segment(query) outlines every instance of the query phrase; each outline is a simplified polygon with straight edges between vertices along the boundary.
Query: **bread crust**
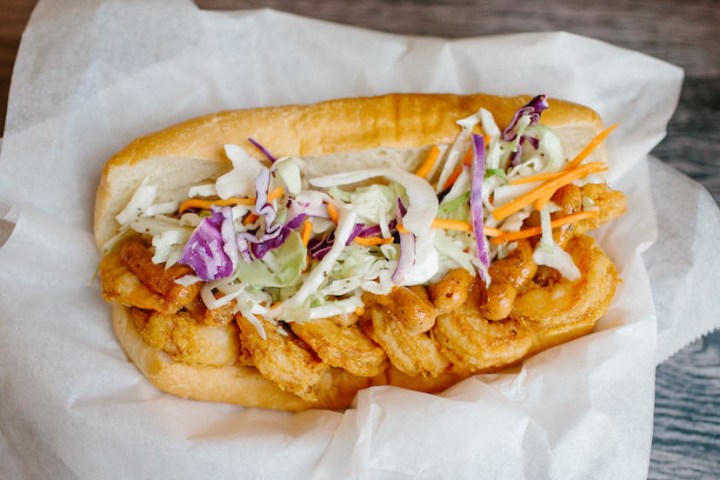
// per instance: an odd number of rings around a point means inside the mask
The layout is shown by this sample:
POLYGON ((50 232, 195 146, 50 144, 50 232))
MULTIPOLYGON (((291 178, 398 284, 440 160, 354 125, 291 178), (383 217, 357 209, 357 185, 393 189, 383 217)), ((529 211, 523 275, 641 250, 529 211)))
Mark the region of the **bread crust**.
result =
MULTIPOLYGON (((361 152, 381 148, 422 149, 430 145, 447 145, 453 141, 458 132, 457 120, 484 108, 490 111, 501 128, 507 124, 516 110, 530 100, 531 96, 501 97, 480 94, 474 95, 391 94, 377 97, 339 99, 306 106, 297 105, 221 112, 189 120, 137 139, 113 156, 105 165, 97 191, 94 221, 95 238, 99 248, 117 232, 116 214, 122 209, 144 176, 162 180, 164 199, 182 200, 188 185, 216 178, 231 167, 222 150, 225 144, 241 145, 252 157, 263 159, 261 153, 245 141, 251 136, 277 156, 292 155, 312 159, 344 152, 361 152)), ((349 406, 357 391, 372 385, 393 384, 425 391, 439 391, 461 379, 457 374, 448 373, 433 381, 418 381, 392 370, 375 378, 360 378, 338 369, 329 369, 318 386, 319 401, 312 404, 284 390, 262 377, 255 367, 228 366, 216 367, 175 363, 167 354, 143 341, 126 307, 114 303, 112 311, 114 330, 127 356, 151 382, 161 390, 185 398, 291 411, 319 408, 340 409, 349 406)), ((549 99, 550 108, 542 115, 542 123, 556 129, 569 155, 577 153, 588 140, 604 127, 597 112, 586 107, 557 99, 549 99)), ((536 338, 531 354, 590 332, 595 322, 570 331, 556 332, 549 338, 536 338)), ((605 160, 604 147, 593 153, 594 160, 605 160)))
POLYGON ((143 340, 133 321, 129 308, 113 303, 112 310, 113 329, 122 347, 128 357, 151 383, 161 390, 183 398, 289 411, 302 411, 310 408, 343 409, 349 406, 358 391, 371 385, 372 379, 354 376, 340 369, 328 368, 318 385, 318 402, 308 402, 288 392, 283 391, 275 384, 267 380, 253 367, 230 365, 219 367, 203 365, 193 365, 175 362, 163 351, 150 345, 143 340))

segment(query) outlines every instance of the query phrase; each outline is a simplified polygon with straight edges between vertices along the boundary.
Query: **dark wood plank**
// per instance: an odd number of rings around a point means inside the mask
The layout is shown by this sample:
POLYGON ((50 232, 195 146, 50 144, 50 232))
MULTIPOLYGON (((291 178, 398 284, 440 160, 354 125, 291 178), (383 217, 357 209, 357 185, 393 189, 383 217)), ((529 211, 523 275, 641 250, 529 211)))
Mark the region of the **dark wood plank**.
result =
POLYGON ((22 34, 37 0, 2 0, 2 6, 0 6, 0 132, 4 131, 11 77, 12 70, 22 34))
POLYGON ((195 0, 198 5, 205 9, 271 8, 341 23, 394 33, 414 35, 430 35, 450 38, 534 31, 564 30, 596 38, 638 50, 682 66, 693 76, 712 76, 720 74, 719 53, 715 39, 717 26, 720 22, 720 9, 716 0, 701 0, 690 2, 678 0, 606 0, 601 2, 585 0, 546 0, 542 2, 524 2, 517 0, 450 0, 434 1, 412 0, 397 1, 387 0, 366 0, 355 2, 336 0, 319 2, 312 0, 195 0))
POLYGON ((659 366, 656 373, 655 427, 649 479, 655 480, 720 479, 720 332, 716 332, 693 343, 659 366))

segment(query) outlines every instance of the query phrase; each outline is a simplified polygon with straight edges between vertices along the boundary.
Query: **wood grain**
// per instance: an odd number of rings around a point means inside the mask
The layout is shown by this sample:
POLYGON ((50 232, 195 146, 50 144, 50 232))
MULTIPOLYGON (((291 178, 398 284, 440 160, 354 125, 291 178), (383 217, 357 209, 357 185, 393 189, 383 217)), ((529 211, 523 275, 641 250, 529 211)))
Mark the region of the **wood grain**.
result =
POLYGON ((11 77, 12 70, 22 34, 37 0, 2 0, 2 6, 0 6, 0 131, 4 131, 11 77))
MULTIPOLYGON (((403 0, 365 0, 360 2, 299 0, 196 0, 199 6, 208 9, 272 8, 311 17, 393 33, 453 38, 518 32, 564 30, 596 38, 646 53, 683 67, 687 75, 677 112, 669 124, 667 137, 653 153, 703 184, 720 203, 720 49, 717 29, 720 25, 720 5, 717 0, 606 0, 601 2, 588 0, 547 0, 543 2, 522 2, 518 0, 445 0, 439 1, 403 0)), ((654 437, 649 479, 720 479, 720 331, 695 342, 658 367, 654 437)), ((3 129, 11 71, 20 37, 36 0, 2 0, 0 11, 0 127, 3 129)))
POLYGON ((658 367, 656 374, 655 427, 649 479, 660 480, 695 479, 720 479, 720 332, 716 332, 695 342, 658 367))

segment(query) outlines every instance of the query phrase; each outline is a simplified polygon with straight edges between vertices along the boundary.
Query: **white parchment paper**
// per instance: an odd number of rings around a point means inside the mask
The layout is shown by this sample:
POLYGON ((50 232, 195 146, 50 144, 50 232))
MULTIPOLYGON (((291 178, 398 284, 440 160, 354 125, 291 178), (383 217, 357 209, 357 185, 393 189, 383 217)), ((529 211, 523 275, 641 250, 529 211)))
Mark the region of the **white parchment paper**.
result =
MULTIPOLYGON (((135 2, 40 1, 25 34, 15 68, 0 168, 0 240, 13 231, 0 250, 0 477, 73 479, 314 478, 513 478, 645 478, 647 471, 652 431, 655 362, 681 346, 675 335, 687 341, 717 325, 717 319, 666 318, 656 350, 657 324, 648 271, 641 257, 658 236, 652 200, 647 152, 663 137, 665 126, 675 107, 682 78, 682 70, 644 55, 566 33, 528 34, 451 41, 388 35, 264 10, 248 12, 202 12, 188 0, 135 2), (631 208, 627 216, 596 233, 602 245, 616 263, 624 279, 613 304, 593 334, 530 358, 518 374, 477 376, 457 385, 440 397, 382 386, 359 393, 356 408, 343 412, 315 411, 293 414, 182 400, 158 392, 127 362, 111 331, 108 306, 101 300, 98 283, 91 280, 99 259, 90 234, 95 187, 106 158, 137 136, 187 118, 223 109, 312 102, 330 98, 400 92, 480 92, 500 94, 544 93, 594 106, 608 123, 622 122, 610 139, 611 183, 627 192, 631 208)), ((657 254, 652 284, 673 290, 674 284, 662 284, 667 272, 683 271, 691 283, 697 271, 680 244, 657 254)), ((696 208, 697 217, 714 207, 688 197, 670 179, 666 187, 696 208)), ((674 304, 675 314, 683 315, 683 304, 674 304)), ((696 309, 698 315, 710 313, 710 306, 696 309)), ((705 237, 692 239, 703 249, 705 237)))

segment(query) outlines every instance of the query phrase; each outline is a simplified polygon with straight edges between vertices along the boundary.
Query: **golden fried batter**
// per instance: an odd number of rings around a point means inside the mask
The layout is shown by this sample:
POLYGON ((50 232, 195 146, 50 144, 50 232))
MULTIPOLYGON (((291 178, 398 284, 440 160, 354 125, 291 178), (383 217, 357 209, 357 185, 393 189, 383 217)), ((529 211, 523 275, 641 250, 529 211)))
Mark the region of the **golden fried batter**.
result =
POLYGON ((143 339, 149 344, 162 350, 172 357, 174 361, 189 364, 197 364, 219 366, 235 363, 240 351, 239 331, 236 325, 232 324, 225 326, 208 326, 198 324, 188 312, 168 314, 132 308, 131 313, 134 321, 143 339))
POLYGON ((558 189, 551 198, 551 201, 557 205, 560 209, 559 212, 562 216, 569 215, 581 211, 583 206, 581 188, 574 184, 568 184, 558 189))
POLYGON ((449 359, 455 370, 471 372, 509 364, 523 358, 533 345, 534 337, 532 330, 515 320, 508 319, 497 321, 489 321, 481 314, 481 309, 473 299, 483 297, 480 291, 484 286, 483 281, 479 279, 474 282, 467 302, 453 311, 439 315, 431 334, 438 346, 442 355, 449 359))
POLYGON ((208 309, 205 305, 201 297, 198 296, 185 306, 185 309, 190 312, 194 319, 200 323, 203 323, 207 325, 226 325, 230 323, 234 320, 234 315, 233 310, 236 304, 234 300, 222 306, 215 309, 208 309))
POLYGON ((199 282, 189 286, 184 286, 176 283, 175 280, 182 277, 194 273, 190 267, 183 265, 174 265, 167 269, 162 265, 153 263, 151 253, 147 247, 137 240, 131 240, 124 243, 120 251, 120 257, 130 272, 134 274, 146 287, 162 296, 168 305, 172 306, 175 311, 181 307, 191 302, 198 294, 202 286, 199 282))
MULTIPOLYGON (((332 320, 335 324, 341 327, 348 327, 356 324, 359 319, 359 316, 357 312, 352 312, 354 313, 336 315, 328 318, 328 319, 332 320)), ((361 312, 364 309, 360 309, 361 312)))
POLYGON ((523 287, 510 315, 511 319, 521 321, 537 329, 549 329, 561 331, 565 328, 570 328, 578 324, 590 324, 606 312, 620 278, 612 262, 591 237, 581 235, 569 240, 566 250, 572 257, 582 275, 579 280, 571 282, 564 278, 545 275, 535 278, 523 287))
POLYGON ((383 350, 363 334, 358 326, 354 325, 345 327, 338 326, 331 318, 311 320, 301 323, 295 322, 290 324, 294 333, 308 344, 323 361, 333 367, 341 368, 355 375, 363 377, 372 377, 382 372, 387 366, 387 358, 383 350))
POLYGON ((307 401, 317 401, 316 387, 327 367, 315 354, 306 347, 302 341, 291 334, 283 335, 279 333, 275 324, 265 320, 261 320, 267 338, 263 339, 255 327, 239 313, 236 318, 240 331, 241 343, 251 352, 253 363, 263 377, 275 383, 282 389, 291 392, 307 401))
POLYGON ((516 288, 520 288, 526 282, 533 277, 536 271, 537 267, 533 260, 533 250, 530 244, 527 240, 522 239, 515 242, 517 246, 503 259, 494 261, 490 266, 489 271, 493 283, 508 283, 512 285, 516 288))
MULTIPOLYGON (((109 302, 115 302, 125 306, 134 306, 142 309, 153 310, 163 313, 173 313, 178 311, 181 307, 145 286, 134 274, 130 272, 117 253, 111 253, 103 258, 99 268, 99 274, 105 300, 109 302)), ((199 285, 194 291, 199 291, 199 285)))
POLYGON ((449 363, 440 353, 437 347, 427 333, 422 333, 413 334, 384 307, 377 305, 370 307, 362 321, 362 327, 366 334, 382 347, 395 367, 409 375, 423 375, 435 377, 447 369, 449 363))
POLYGON ((532 248, 527 240, 519 240, 516 247, 506 258, 493 262, 488 269, 491 280, 491 284, 483 296, 481 291, 481 296, 484 300, 480 305, 480 315, 489 320, 502 320, 509 315, 513 307, 517 294, 517 290, 535 274, 537 267, 532 258, 533 252, 532 248))
POLYGON ((595 184, 589 183, 582 186, 581 190, 583 197, 590 199, 599 210, 599 223, 603 224, 615 219, 624 214, 627 210, 627 199, 624 193, 620 191, 611 189, 605 183, 595 184))
POLYGON ((493 282, 486 290, 483 296, 484 301, 481 305, 480 312, 487 320, 501 320, 507 317, 512 310, 517 294, 517 290, 511 283, 493 282))
POLYGON ((370 293, 366 293, 362 296, 366 306, 375 305, 379 305, 385 308, 399 321, 404 325, 408 332, 414 334, 428 331, 433 325, 435 321, 436 312, 425 291, 419 295, 407 287, 400 286, 396 286, 386 295, 378 295, 370 293))
MULTIPOLYGON (((586 219, 554 229, 553 234, 554 241, 563 248, 569 240, 575 236, 597 228, 602 225, 624 214, 627 209, 626 196, 621 192, 609 188, 606 183, 588 183, 581 187, 571 184, 562 187, 555 192, 550 200, 561 209, 551 214, 552 220, 581 211, 596 208, 599 216, 586 219), (586 200, 592 201, 592 206, 585 205, 586 200)), ((524 223, 524 227, 540 226, 540 217, 538 212, 534 211, 524 223)))
POLYGON ((460 268, 449 271, 443 278, 429 286, 428 291, 433 304, 439 314, 446 313, 460 306, 467 300, 469 290, 474 278, 467 270, 460 268))

